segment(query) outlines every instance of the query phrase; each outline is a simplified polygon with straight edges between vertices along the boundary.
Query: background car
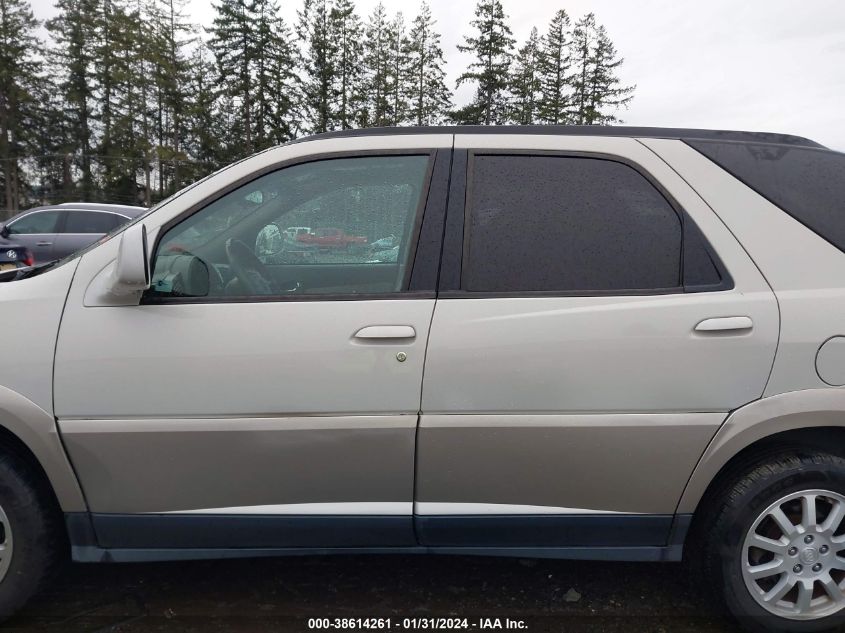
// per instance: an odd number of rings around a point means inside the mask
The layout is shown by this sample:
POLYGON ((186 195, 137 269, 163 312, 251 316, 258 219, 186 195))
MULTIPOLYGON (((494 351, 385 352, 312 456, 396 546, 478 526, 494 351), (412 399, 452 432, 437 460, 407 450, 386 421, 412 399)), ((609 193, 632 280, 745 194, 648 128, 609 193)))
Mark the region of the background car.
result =
POLYGON ((311 227, 296 226, 291 227, 287 227, 284 231, 285 235, 291 240, 295 240, 298 235, 307 234, 311 233, 311 227))
POLYGON ((319 228, 310 233, 306 233, 297 235, 297 241, 307 244, 312 244, 320 248, 349 248, 353 246, 361 246, 367 244, 367 238, 363 236, 349 234, 345 230, 337 228, 319 228))
POLYGON ((86 247, 95 242, 103 236, 146 211, 145 207, 89 203, 65 203, 60 205, 46 206, 29 209, 12 217, 0 227, 0 237, 9 239, 28 248, 34 256, 34 262, 38 264, 60 259, 86 247))

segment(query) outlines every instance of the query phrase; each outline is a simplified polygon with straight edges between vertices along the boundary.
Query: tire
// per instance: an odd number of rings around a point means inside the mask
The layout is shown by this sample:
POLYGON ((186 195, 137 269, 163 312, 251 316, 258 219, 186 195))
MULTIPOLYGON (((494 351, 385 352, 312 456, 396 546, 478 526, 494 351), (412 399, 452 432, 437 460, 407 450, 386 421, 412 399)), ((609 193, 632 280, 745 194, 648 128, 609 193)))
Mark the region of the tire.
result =
POLYGON ((704 508, 695 535, 699 582, 703 581, 721 604, 745 629, 756 632, 801 633, 837 630, 845 624, 845 588, 845 554, 845 458, 818 450, 793 449, 774 455, 770 454, 750 463, 717 493, 704 508))
POLYGON ((0 555, 0 621, 6 620, 24 605, 27 600, 40 589, 54 573, 61 558, 62 541, 60 527, 60 514, 50 491, 24 462, 11 455, 0 455, 0 518, 3 524, 0 533, 0 542, 8 546, 0 555), (11 558, 5 555, 11 550, 11 558))

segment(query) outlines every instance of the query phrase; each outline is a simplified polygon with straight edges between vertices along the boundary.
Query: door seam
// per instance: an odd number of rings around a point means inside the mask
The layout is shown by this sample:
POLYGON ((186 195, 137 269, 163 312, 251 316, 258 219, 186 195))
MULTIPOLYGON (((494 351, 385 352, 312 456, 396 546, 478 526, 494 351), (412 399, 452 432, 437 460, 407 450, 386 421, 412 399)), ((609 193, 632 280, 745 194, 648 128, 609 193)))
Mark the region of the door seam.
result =
POLYGON ((434 318, 437 306, 442 265, 444 244, 447 227, 447 215, 451 191, 451 184, 454 165, 454 153, 455 135, 452 134, 452 146, 449 153, 449 161, 448 176, 446 186, 446 196, 442 210, 443 216, 443 225, 439 253, 438 267, 435 286, 435 297, 432 307, 423 355, 419 397, 419 407, 414 437, 413 458, 413 474, 411 514, 411 520, 413 535, 416 543, 421 544, 416 517, 416 509, 418 494, 418 480, 419 440, 426 372, 428 352, 434 318))

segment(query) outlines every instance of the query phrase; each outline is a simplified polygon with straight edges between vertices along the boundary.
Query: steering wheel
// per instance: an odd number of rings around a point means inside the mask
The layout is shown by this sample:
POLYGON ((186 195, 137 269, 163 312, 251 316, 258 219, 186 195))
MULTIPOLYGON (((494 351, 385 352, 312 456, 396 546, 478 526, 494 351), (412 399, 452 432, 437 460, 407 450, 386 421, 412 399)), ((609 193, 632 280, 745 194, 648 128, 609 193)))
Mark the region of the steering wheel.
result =
POLYGON ((239 240, 231 238, 226 241, 225 248, 227 258, 232 269, 239 281, 252 295, 268 295, 279 294, 278 288, 267 271, 266 267, 246 244, 239 240))

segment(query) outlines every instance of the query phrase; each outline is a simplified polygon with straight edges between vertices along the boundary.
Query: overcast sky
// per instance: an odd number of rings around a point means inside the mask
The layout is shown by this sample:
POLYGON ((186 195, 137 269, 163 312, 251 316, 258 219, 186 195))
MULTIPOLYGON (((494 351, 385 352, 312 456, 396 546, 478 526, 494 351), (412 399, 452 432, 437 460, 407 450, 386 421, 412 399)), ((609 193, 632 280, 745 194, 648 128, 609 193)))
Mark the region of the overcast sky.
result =
MULTIPOLYGON (((562 7, 575 19, 592 10, 605 26, 625 61, 619 72, 626 83, 637 85, 633 102, 620 116, 626 124, 770 131, 802 135, 839 150, 845 150, 845 0, 707 0, 703 1, 645 0, 502 0, 515 36, 521 45, 534 25, 543 33, 552 15, 562 7)), ((455 49, 473 18, 475 0, 429 0, 443 38, 451 87, 469 59, 455 49)), ((214 14, 210 0, 189 0, 187 7, 194 20, 207 27, 214 14)), ((414 17, 418 5, 416 0, 383 0, 389 12, 403 11, 407 22, 414 17)), ((36 18, 45 19, 55 14, 54 0, 32 0, 36 18)), ((284 18, 292 25, 302 0, 279 0, 284 18)), ((358 12, 365 18, 379 0, 357 0, 358 12)), ((472 88, 463 87, 456 95, 459 102, 467 101, 472 88)))

